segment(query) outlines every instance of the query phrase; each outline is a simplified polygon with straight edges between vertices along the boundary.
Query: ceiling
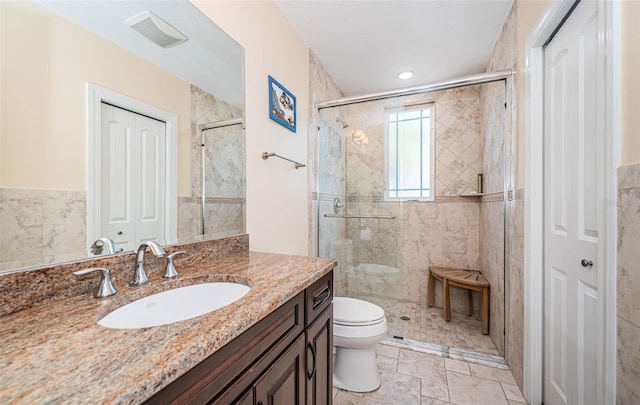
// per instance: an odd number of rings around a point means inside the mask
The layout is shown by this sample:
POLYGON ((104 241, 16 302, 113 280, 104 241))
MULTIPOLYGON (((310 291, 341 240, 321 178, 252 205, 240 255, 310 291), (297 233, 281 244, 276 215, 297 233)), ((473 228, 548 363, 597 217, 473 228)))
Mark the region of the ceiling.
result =
POLYGON ((513 0, 510 0, 307 0, 275 0, 293 27, 312 50, 346 96, 361 95, 411 87, 483 72, 513 0), (402 70, 415 70, 415 76, 408 80, 400 80, 395 76, 402 70))
POLYGON ((79 25, 180 78, 236 106, 244 106, 244 49, 212 22, 188 1, 131 0, 127 1, 98 0, 90 1, 59 1, 35 0, 41 6, 74 22, 79 25), (150 11, 164 19, 188 37, 188 41, 172 48, 163 49, 127 26, 123 21, 143 11, 150 11))

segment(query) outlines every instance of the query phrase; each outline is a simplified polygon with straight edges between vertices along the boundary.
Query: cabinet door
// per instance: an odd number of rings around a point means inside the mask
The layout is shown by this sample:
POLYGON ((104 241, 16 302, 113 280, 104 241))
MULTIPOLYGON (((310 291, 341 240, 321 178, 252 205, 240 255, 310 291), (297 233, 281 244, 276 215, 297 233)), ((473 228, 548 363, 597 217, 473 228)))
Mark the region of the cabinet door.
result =
POLYGON ((305 342, 304 335, 301 335, 295 342, 263 375, 254 386, 257 405, 300 405, 304 404, 305 398, 305 369, 304 365, 305 355, 305 342))
POLYGON ((332 401, 333 351, 333 307, 331 303, 307 330, 306 335, 306 379, 307 405, 331 405, 332 401))
POLYGON ((254 405, 254 400, 253 396, 254 392, 253 387, 252 388, 243 394, 240 398, 233 402, 232 401, 232 405, 254 405))

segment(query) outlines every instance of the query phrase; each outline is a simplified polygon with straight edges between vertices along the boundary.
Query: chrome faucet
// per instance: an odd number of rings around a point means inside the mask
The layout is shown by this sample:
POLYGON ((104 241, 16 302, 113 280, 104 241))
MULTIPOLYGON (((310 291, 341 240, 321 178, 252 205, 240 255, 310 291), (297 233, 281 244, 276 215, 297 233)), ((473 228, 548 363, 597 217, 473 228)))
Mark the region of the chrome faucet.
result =
POLYGON ((187 251, 183 250, 182 251, 178 251, 171 254, 167 255, 167 262, 164 274, 162 276, 163 279, 171 279, 176 278, 178 277, 178 273, 175 266, 174 262, 174 258, 178 255, 187 253, 185 252, 187 251))
POLYGON ((151 249, 152 253, 157 257, 163 257, 166 253, 162 247, 158 243, 154 241, 147 241, 141 243, 137 250, 136 258, 136 262, 134 274, 130 282, 129 281, 129 286, 135 287, 136 286, 141 286, 149 284, 149 281, 144 268, 144 258, 145 252, 147 247, 151 249))
POLYGON ((98 286, 94 292, 94 298, 105 298, 114 295, 117 291, 113 285, 110 276, 110 271, 106 268, 88 268, 86 269, 80 270, 73 273, 75 275, 79 276, 95 272, 101 272, 101 278, 98 286))
POLYGON ((117 250, 115 243, 110 238, 106 237, 102 237, 97 240, 90 246, 92 254, 97 255, 101 255, 103 252, 103 250, 106 246, 107 254, 115 254, 117 250))

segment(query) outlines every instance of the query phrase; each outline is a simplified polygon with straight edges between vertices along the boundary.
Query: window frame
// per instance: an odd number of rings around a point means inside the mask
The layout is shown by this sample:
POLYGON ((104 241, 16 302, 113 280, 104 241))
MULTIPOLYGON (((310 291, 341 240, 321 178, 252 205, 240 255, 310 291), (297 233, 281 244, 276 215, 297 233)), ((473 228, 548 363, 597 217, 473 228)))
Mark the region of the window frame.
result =
MULTIPOLYGON (((385 109, 384 150, 384 201, 435 201, 435 119, 435 102, 431 101, 418 104, 389 108, 385 109), (430 109, 430 120, 428 137, 429 147, 428 166, 429 164, 429 194, 420 196, 397 196, 398 193, 404 191, 410 191, 410 189, 400 189, 394 190, 395 196, 391 195, 389 174, 390 164, 390 123, 390 115, 404 112, 417 111, 421 111, 430 109)), ((425 140, 425 132, 423 126, 424 117, 422 111, 419 118, 403 120, 395 120, 396 124, 403 121, 419 121, 421 130, 421 146, 425 140)), ((421 188, 424 182, 422 174, 422 169, 425 162, 425 157, 421 155, 420 169, 421 188)), ((415 190, 423 194, 425 189, 422 188, 415 190)), ((396 173, 398 167, 396 158, 396 173)), ((396 129, 396 137, 398 132, 396 129)))

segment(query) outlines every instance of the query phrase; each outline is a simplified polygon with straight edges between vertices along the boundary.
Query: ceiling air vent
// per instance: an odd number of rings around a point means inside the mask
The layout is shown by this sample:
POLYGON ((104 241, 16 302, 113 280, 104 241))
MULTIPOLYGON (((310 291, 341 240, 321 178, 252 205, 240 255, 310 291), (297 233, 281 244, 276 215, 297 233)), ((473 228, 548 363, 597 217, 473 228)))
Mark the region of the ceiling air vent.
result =
POLYGON ((189 39, 170 24, 153 13, 149 11, 145 11, 128 18, 125 22, 129 27, 135 30, 156 44, 163 48, 169 48, 185 42, 189 39))

